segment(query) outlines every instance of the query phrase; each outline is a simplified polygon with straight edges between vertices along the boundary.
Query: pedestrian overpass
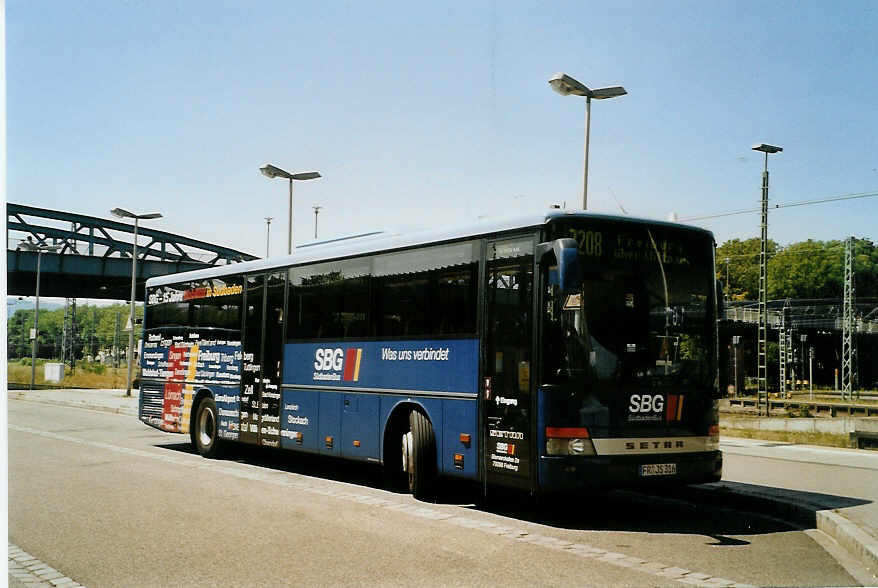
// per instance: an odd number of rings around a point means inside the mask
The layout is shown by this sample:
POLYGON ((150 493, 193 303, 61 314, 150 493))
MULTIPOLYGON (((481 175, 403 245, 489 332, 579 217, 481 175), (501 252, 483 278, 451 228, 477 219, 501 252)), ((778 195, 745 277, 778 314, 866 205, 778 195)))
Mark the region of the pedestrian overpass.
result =
MULTIPOLYGON (((40 296, 65 298, 130 299, 131 268, 134 245, 134 225, 96 217, 11 203, 7 203, 7 294, 11 296, 30 296, 35 294, 37 260, 38 252, 26 250, 29 244, 59 247, 57 252, 45 252, 40 255, 40 296)), ((137 299, 142 301, 143 291, 142 284, 149 277, 256 259, 253 255, 218 245, 140 226, 138 230, 137 257, 137 299)))

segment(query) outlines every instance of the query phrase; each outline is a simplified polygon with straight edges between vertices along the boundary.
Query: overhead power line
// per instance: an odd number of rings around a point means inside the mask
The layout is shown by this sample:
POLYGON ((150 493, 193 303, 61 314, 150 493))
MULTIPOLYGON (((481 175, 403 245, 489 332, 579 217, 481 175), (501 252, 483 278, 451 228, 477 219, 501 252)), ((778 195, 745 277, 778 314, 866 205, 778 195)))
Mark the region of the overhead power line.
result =
MULTIPOLYGON (((773 205, 775 209, 793 207, 839 201, 872 197, 878 196, 878 191, 872 192, 853 194, 789 203, 781 203, 773 205)), ((708 215, 701 215, 686 217, 680 217, 677 219, 681 222, 703 220, 728 216, 760 212, 762 208, 753 208, 708 215)))

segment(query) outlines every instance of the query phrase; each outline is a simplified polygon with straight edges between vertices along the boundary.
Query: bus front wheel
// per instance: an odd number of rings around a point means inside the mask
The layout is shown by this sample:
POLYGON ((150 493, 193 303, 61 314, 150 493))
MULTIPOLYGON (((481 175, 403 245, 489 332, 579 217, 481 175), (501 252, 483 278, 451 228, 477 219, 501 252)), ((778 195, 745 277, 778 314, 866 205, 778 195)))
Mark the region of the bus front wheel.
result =
POLYGON ((195 426, 192 437, 195 447, 199 454, 207 458, 214 458, 219 456, 219 447, 217 410, 215 402, 211 397, 205 397, 198 405, 195 422, 195 426))
POLYGON ((424 414, 418 411, 411 411, 409 418, 409 430, 402 438, 402 452, 403 470, 407 473, 409 490, 415 497, 420 499, 429 497, 432 492, 437 475, 436 468, 436 450, 435 435, 431 423, 424 414))

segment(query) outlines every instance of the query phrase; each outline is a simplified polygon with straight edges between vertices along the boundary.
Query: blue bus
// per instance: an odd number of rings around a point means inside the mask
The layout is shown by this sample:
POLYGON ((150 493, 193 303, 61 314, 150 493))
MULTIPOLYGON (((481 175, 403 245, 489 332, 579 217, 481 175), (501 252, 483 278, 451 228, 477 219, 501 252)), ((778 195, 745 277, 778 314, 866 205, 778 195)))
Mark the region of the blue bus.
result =
POLYGON ((418 498, 431 495, 439 477, 517 488, 534 494, 644 484, 686 484, 720 480, 723 460, 718 447, 718 289, 714 271, 715 240, 710 232, 684 225, 581 212, 554 211, 419 234, 375 233, 300 246, 291 255, 148 279, 146 286, 139 419, 166 432, 188 433, 197 452, 215 458, 228 443, 251 444, 380 464, 418 498))

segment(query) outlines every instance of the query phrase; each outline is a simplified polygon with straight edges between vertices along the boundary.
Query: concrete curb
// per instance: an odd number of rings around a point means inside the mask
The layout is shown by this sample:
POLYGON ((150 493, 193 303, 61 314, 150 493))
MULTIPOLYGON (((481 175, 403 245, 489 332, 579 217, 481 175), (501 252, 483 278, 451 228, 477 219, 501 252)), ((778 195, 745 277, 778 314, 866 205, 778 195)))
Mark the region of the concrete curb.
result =
POLYGON ((816 513, 817 529, 826 533, 832 537, 843 547, 860 561, 874 576, 878 577, 878 540, 862 530, 854 523, 836 511, 828 510, 823 510, 816 513))
POLYGON ((110 413, 127 415, 128 416, 138 416, 138 408, 119 407, 115 407, 97 404, 82 400, 78 401, 74 400, 59 400, 40 398, 29 398, 26 393, 9 391, 8 398, 12 399, 51 405, 78 408, 93 410, 110 413))
POLYGON ((811 502, 801 497, 801 493, 787 497, 762 491, 754 490, 737 485, 733 487, 724 481, 712 484, 688 487, 675 495, 679 497, 695 498, 716 506, 732 506, 770 516, 780 516, 807 527, 816 528, 831 537, 855 559, 861 563, 874 577, 878 578, 878 540, 836 510, 822 509, 817 501, 811 502))

